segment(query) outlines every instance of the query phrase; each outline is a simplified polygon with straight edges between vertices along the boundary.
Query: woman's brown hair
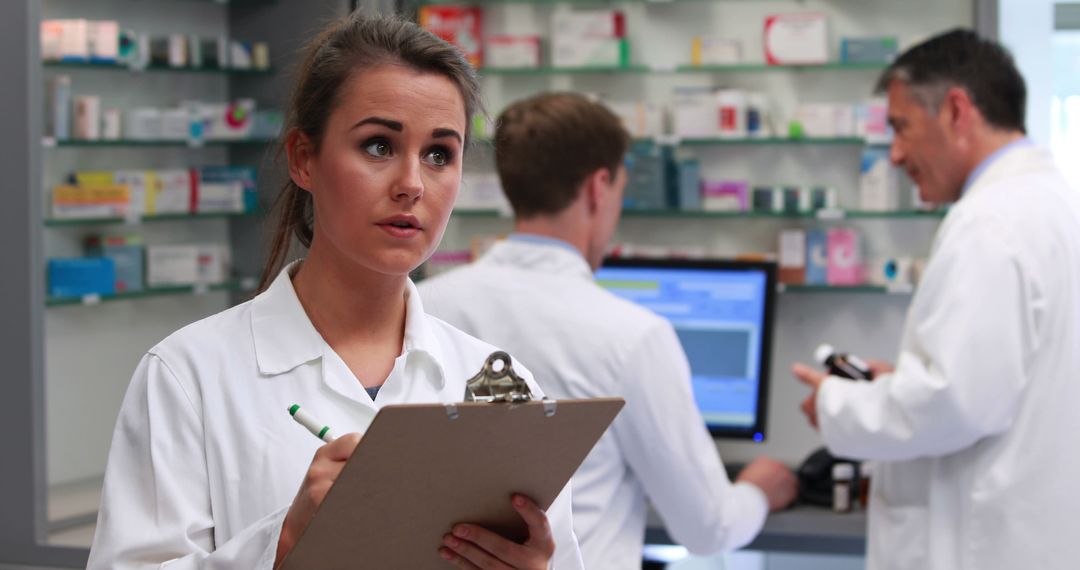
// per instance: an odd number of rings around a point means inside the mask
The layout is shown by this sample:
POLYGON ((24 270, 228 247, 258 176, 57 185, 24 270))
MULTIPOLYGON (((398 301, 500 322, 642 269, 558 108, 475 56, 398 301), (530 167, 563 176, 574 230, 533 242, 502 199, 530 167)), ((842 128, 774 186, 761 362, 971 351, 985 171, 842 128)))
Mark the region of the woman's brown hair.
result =
MULTIPOLYGON (((353 74, 384 64, 401 65, 418 71, 438 74, 446 77, 456 85, 464 101, 466 120, 465 143, 471 141, 471 118, 481 107, 479 89, 475 71, 458 49, 413 23, 395 16, 366 15, 357 11, 332 23, 305 45, 302 60, 296 75, 279 147, 279 160, 293 133, 303 133, 318 152, 328 119, 340 101, 342 88, 353 74)), ((269 254, 260 280, 259 291, 264 291, 284 266, 295 238, 305 249, 310 247, 313 235, 313 207, 311 194, 289 179, 278 194, 270 216, 274 224, 269 254)))

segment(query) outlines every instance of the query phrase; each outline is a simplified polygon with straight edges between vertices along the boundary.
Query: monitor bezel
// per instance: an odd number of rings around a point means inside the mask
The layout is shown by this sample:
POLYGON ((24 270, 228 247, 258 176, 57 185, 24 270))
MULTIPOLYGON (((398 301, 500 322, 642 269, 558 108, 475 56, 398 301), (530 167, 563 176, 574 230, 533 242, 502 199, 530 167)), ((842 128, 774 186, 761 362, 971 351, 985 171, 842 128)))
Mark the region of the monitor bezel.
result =
POLYGON ((777 292, 777 263, 769 261, 758 261, 723 259, 690 259, 634 257, 606 257, 603 262, 601 268, 671 269, 764 272, 766 279, 764 296, 765 303, 762 327, 761 349, 759 359, 759 394, 754 426, 744 428, 740 428, 704 423, 714 437, 730 439, 743 439, 763 443, 767 438, 767 420, 771 378, 771 368, 777 292))

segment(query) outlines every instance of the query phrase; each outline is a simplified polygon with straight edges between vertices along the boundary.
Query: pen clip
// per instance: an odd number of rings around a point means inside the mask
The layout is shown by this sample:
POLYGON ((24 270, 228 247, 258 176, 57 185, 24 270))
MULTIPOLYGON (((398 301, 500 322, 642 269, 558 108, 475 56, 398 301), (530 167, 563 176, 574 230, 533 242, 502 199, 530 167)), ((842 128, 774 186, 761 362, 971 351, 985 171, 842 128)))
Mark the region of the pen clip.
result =
POLYGON ((511 358, 506 352, 498 351, 490 355, 479 372, 467 382, 465 393, 465 402, 499 402, 518 403, 532 400, 533 396, 527 383, 513 371, 511 358), (503 364, 497 371, 495 367, 497 362, 503 364))

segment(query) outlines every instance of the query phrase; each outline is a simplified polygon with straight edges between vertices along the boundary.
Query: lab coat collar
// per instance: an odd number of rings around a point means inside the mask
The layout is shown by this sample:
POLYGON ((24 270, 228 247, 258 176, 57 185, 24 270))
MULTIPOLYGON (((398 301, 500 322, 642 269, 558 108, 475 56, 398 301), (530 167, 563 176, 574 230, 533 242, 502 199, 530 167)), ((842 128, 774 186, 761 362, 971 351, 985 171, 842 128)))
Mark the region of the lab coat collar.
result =
POLYGON ((964 198, 977 193, 983 188, 992 186, 1004 179, 1040 172, 1053 171, 1057 169, 1053 157, 1047 149, 1034 144, 1014 146, 1004 153, 984 170, 965 192, 961 197, 961 203, 964 198))
POLYGON ((1022 137, 1007 144, 995 151, 981 162, 969 175, 965 182, 961 192, 961 196, 968 191, 986 172, 992 166, 1005 156, 1014 150, 1022 148, 1033 147, 1034 143, 1028 137, 1022 137))
MULTIPOLYGON (((304 310, 293 287, 291 277, 302 262, 298 260, 285 267, 275 279, 267 290, 252 301, 252 329, 258 366, 261 373, 267 375, 275 375, 287 372, 302 364, 321 358, 326 350, 332 350, 315 328, 304 310)), ((424 353, 431 358, 439 372, 433 378, 440 389, 445 383, 445 376, 441 365, 443 353, 437 339, 433 334, 416 288, 411 280, 407 280, 405 292, 406 316, 403 352, 407 358, 412 352, 424 353)))
POLYGON ((592 280, 593 273, 588 263, 579 251, 551 243, 529 240, 504 240, 495 244, 482 258, 480 262, 497 265, 508 266, 551 274, 575 275, 592 280))
POLYGON ((403 348, 404 354, 410 356, 414 353, 422 353, 428 355, 438 372, 433 379, 440 389, 445 386, 445 373, 442 366, 445 357, 442 346, 433 332, 427 315, 424 310, 420 294, 411 279, 406 282, 405 298, 406 302, 406 317, 403 348))
POLYGON ((297 260, 284 267, 265 292, 252 300, 251 319, 252 332, 259 371, 265 375, 275 375, 287 372, 304 363, 321 358, 326 343, 310 321, 299 300, 292 284, 291 277, 301 262, 297 260))

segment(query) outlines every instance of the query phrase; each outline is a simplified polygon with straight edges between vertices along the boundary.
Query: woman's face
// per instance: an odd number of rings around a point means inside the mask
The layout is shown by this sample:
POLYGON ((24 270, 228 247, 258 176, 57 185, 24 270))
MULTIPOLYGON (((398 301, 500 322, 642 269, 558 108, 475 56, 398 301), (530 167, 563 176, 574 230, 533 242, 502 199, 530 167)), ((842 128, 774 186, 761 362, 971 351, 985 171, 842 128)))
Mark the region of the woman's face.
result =
POLYGON ((466 122, 463 99, 456 85, 443 75, 415 71, 398 65, 382 65, 353 75, 342 87, 337 108, 331 112, 318 152, 314 152, 310 143, 290 144, 290 173, 295 183, 312 193, 315 213, 313 247, 344 263, 358 265, 377 273, 403 276, 418 266, 434 252, 444 232, 460 184, 466 122))

